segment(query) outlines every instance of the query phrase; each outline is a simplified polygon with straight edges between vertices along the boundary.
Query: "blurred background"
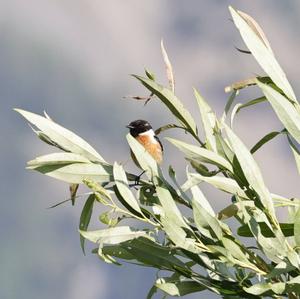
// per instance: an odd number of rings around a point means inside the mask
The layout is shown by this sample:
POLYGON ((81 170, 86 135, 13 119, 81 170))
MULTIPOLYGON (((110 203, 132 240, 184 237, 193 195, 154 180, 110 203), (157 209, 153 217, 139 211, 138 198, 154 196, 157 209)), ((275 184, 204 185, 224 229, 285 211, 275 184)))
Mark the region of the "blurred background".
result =
MULTIPOLYGON (((105 264, 88 252, 84 257, 79 246, 78 223, 83 201, 73 207, 68 203, 55 209, 46 208, 69 197, 67 185, 38 173, 25 170, 26 161, 53 150, 38 140, 24 120, 11 109, 18 107, 40 114, 45 110, 57 122, 80 135, 92 145, 109 161, 127 162, 128 148, 125 138, 127 130, 124 126, 134 119, 142 118, 150 121, 155 128, 174 121, 173 116, 154 99, 145 107, 142 102, 122 99, 127 95, 147 95, 144 89, 129 74, 143 74, 145 66, 153 71, 161 83, 167 84, 160 48, 160 39, 164 38, 165 46, 173 65, 176 82, 176 93, 193 113, 195 118, 200 121, 192 90, 193 86, 197 88, 220 116, 228 97, 223 88, 232 82, 263 73, 252 57, 235 51, 235 46, 245 48, 230 18, 227 5, 231 5, 252 15, 262 26, 281 65, 285 71, 296 93, 300 94, 299 76, 300 26, 300 2, 296 0, 285 1, 265 0, 240 1, 198 0, 183 1, 175 0, 158 1, 32 0, 0 0, 0 101, 1 197, 0 298, 21 298, 25 299, 44 298, 87 299, 144 298, 155 279, 156 271, 126 264, 120 267, 105 264)), ((280 137, 268 144, 255 156, 262 169, 267 185, 272 191, 289 197, 300 196, 297 173, 292 156, 284 138, 280 137)), ((249 108, 236 117, 235 130, 249 147, 269 131, 280 130, 281 126, 267 103, 255 108, 249 108)), ((164 171, 171 163, 179 174, 180 180, 184 181, 183 160, 175 148, 164 142, 166 155, 164 171)), ((230 203, 228 198, 204 185, 203 190, 217 211, 230 203)), ((249 100, 260 93, 254 89, 239 95, 238 101, 249 100)), ((177 136, 176 131, 166 131, 160 137, 177 136)), ((126 170, 137 171, 129 161, 126 165, 126 170)), ((94 219, 91 230, 102 226, 94 219)), ((205 298, 218 298, 205 292, 205 298)), ((200 298, 192 295, 185 298, 200 298)))

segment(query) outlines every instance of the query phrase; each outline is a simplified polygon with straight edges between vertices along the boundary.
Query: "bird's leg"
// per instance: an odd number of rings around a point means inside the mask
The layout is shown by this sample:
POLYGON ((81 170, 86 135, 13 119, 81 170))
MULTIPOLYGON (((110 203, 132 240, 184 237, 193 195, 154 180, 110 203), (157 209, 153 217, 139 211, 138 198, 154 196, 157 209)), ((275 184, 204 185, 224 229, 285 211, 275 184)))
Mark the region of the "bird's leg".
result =
POLYGON ((140 180, 141 176, 145 173, 145 169, 141 174, 135 177, 135 179, 134 183, 129 185, 129 187, 134 187, 136 189, 135 187, 140 185, 140 180))
POLYGON ((135 181, 135 185, 139 185, 141 176, 147 171, 143 170, 140 175, 136 176, 135 181))

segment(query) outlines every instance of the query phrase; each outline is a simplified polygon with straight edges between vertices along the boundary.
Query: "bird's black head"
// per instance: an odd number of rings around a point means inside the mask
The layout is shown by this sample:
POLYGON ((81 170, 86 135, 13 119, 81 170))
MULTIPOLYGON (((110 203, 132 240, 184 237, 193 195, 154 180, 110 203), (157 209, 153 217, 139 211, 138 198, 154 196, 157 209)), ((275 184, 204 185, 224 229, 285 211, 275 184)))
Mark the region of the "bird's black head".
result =
POLYGON ((151 126, 147 121, 143 120, 134 120, 136 121, 132 121, 129 125, 125 126, 130 129, 130 133, 133 137, 137 137, 139 134, 147 131, 153 128, 151 126))

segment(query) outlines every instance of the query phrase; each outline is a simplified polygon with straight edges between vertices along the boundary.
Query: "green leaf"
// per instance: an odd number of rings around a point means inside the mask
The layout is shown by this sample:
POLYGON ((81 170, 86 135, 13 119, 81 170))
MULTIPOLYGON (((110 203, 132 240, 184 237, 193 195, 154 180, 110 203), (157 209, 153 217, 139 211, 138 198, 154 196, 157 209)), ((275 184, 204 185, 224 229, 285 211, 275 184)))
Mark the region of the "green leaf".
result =
POLYGON ((127 260, 133 260, 136 258, 131 254, 121 245, 117 245, 119 244, 115 245, 104 245, 102 248, 102 253, 106 255, 111 256, 122 259, 127 260))
POLYGON ((201 116, 203 127, 205 132, 206 140, 206 148, 215 152, 217 151, 216 148, 216 143, 214 135, 214 129, 217 121, 215 113, 213 112, 211 108, 195 88, 194 90, 194 94, 196 98, 199 108, 201 116))
POLYGON ((197 136, 197 128, 194 120, 188 110, 186 110, 180 100, 176 97, 172 91, 155 82, 152 80, 140 76, 132 75, 137 79, 150 91, 156 95, 168 108, 173 114, 187 129, 192 135, 197 136))
POLYGON ((219 222, 217 218, 212 215, 201 205, 200 201, 197 201, 193 196, 193 212, 194 220, 199 231, 204 235, 209 238, 213 239, 217 238, 218 240, 222 239, 223 236, 222 227, 219 222))
MULTIPOLYGON (((279 223, 280 227, 284 235, 284 236, 288 237, 290 236, 294 236, 294 224, 292 223, 279 223)), ((273 232, 266 223, 262 222, 259 222, 258 224, 260 228, 262 235, 267 238, 274 238, 274 234, 273 232)), ((238 235, 242 236, 243 237, 253 237, 253 235, 248 225, 245 224, 245 225, 240 226, 237 231, 238 235)))
POLYGON ((142 213, 137 201, 135 197, 129 188, 127 179, 126 174, 122 166, 117 164, 117 162, 115 162, 113 168, 114 181, 115 181, 118 190, 120 194, 129 206, 139 213, 142 213))
POLYGON ((108 225, 110 227, 115 227, 119 222, 122 218, 120 217, 116 217, 114 218, 110 216, 112 213, 112 211, 107 211, 99 215, 99 220, 104 224, 108 225))
POLYGON ((232 129, 233 127, 233 123, 235 116, 236 115, 239 108, 242 104, 241 103, 237 103, 233 108, 231 114, 230 121, 230 125, 232 129))
POLYGON ((271 132, 266 135, 262 138, 254 145, 250 151, 252 155, 255 152, 265 144, 274 138, 278 135, 282 133, 283 132, 275 131, 273 132, 271 132))
POLYGON ((186 230, 185 230, 178 224, 177 223, 173 217, 172 219, 169 215, 165 215, 161 217, 161 222, 163 226, 163 228, 169 239, 173 242, 175 246, 186 250, 190 252, 198 255, 200 254, 205 250, 207 250, 207 247, 201 244, 197 243, 195 239, 187 236, 186 230))
POLYGON ((247 253, 245 252, 244 248, 235 242, 230 238, 228 237, 224 237, 223 239, 222 237, 222 242, 225 248, 227 249, 231 256, 238 260, 238 261, 246 264, 250 264, 249 257, 247 253))
POLYGON ((249 17, 244 13, 237 11, 230 6, 229 9, 236 27, 238 28, 243 39, 248 48, 257 61, 263 69, 269 76, 278 87, 282 89, 285 94, 292 100, 295 102, 296 98, 291 86, 288 81, 285 74, 275 58, 271 49, 264 41, 261 37, 261 35, 257 34, 257 31, 253 29, 249 23, 249 17))
POLYGON ((267 85, 262 83, 258 79, 258 85, 262 90, 267 99, 270 103, 273 108, 279 119, 287 130, 296 141, 300 144, 300 114, 292 103, 286 98, 278 92, 271 87, 267 85))
POLYGON ((144 231, 134 231, 128 226, 117 226, 119 227, 114 227, 100 230, 92 231, 84 231, 80 230, 80 234, 85 238, 92 242, 100 244, 119 244, 126 241, 141 237, 150 238, 148 234, 144 231))
POLYGON ((208 183, 212 185, 218 189, 231 194, 236 195, 237 195, 243 198, 247 198, 246 194, 245 193, 239 186, 236 182, 235 180, 229 178, 218 176, 207 177, 199 174, 193 173, 189 173, 189 178, 183 185, 181 190, 186 191, 194 186, 200 184, 198 183, 204 182, 208 183))
POLYGON ((169 141, 185 154, 186 158, 207 163, 209 163, 228 170, 232 172, 232 167, 230 163, 225 159, 221 156, 216 153, 200 147, 186 143, 176 139, 170 138, 165 138, 169 141))
MULTIPOLYGON (((81 213, 79 225, 79 229, 85 231, 87 230, 92 214, 93 207, 95 199, 95 195, 93 194, 91 194, 87 199, 81 213)), ((84 256, 85 254, 85 248, 84 243, 85 245, 85 239, 80 233, 80 243, 84 256)))
POLYGON ((157 186, 156 189, 157 195, 161 204, 163 211, 163 216, 167 217, 173 221, 178 225, 181 227, 186 227, 184 228, 190 229, 189 227, 184 220, 179 209, 178 208, 169 190, 164 186, 157 186))
POLYGON ((300 151, 295 145, 289 136, 288 134, 288 141, 293 154, 295 159, 297 169, 299 174, 300 174, 300 151))
POLYGON ((128 242, 122 243, 122 247, 135 257, 136 260, 146 265, 150 265, 159 269, 171 270, 178 269, 190 275, 191 271, 179 258, 177 258, 174 253, 169 247, 161 245, 149 239, 147 239, 142 237, 128 242))
POLYGON ((274 217, 275 213, 273 204, 271 196, 269 191, 265 185, 262 175, 258 166, 252 155, 246 147, 233 131, 225 124, 224 125, 225 129, 231 145, 239 163, 247 180, 249 184, 256 192, 259 196, 259 199, 262 203, 269 211, 274 217))
POLYGON ((241 206, 246 207, 250 207, 248 208, 253 209, 254 207, 254 202, 251 200, 241 200, 243 201, 233 203, 221 210, 218 214, 218 219, 220 220, 224 220, 232 217, 240 214, 241 212, 241 206))
MULTIPOLYGON (((98 183, 92 180, 86 179, 84 179, 83 182, 86 186, 96 193, 96 194, 101 195, 102 199, 103 197, 110 200, 111 201, 112 199, 110 194, 114 192, 106 189, 98 183)), ((97 198, 96 199, 97 201, 97 198)))
POLYGON ((174 281, 174 280, 166 278, 160 278, 156 281, 155 286, 171 296, 184 296, 191 293, 200 292, 207 289, 205 286, 198 283, 194 281, 188 280, 187 281, 181 280, 174 281))
POLYGON ((228 142, 222 135, 220 131, 216 131, 215 134, 217 149, 218 153, 232 164, 234 159, 234 154, 228 143, 228 142))
POLYGON ((108 165, 95 164, 91 163, 76 163, 64 166, 60 164, 56 165, 48 165, 37 167, 29 167, 29 169, 33 169, 51 177, 64 181, 69 183, 80 184, 85 180, 91 180, 97 182, 109 182, 113 180, 112 171, 112 166, 108 165))
POLYGON ((193 198, 193 202, 200 204, 202 208, 204 208, 210 215, 214 217, 215 215, 215 213, 209 202, 202 192, 199 187, 195 185, 196 186, 191 187, 191 190, 193 198))
POLYGON ((300 247, 300 205, 296 213, 295 218, 294 227, 294 231, 295 241, 297 246, 300 247))
POLYGON ((68 130, 45 117, 20 109, 14 109, 19 113, 31 123, 38 128, 53 142, 58 145, 66 151, 81 155, 92 161, 96 161, 105 163, 105 161, 95 149, 80 137, 68 130))
MULTIPOLYGON (((233 90, 229 98, 228 99, 224 109, 224 111, 221 119, 222 119, 223 122, 225 122, 226 117, 238 93, 237 89, 233 90)), ((225 91, 226 93, 226 88, 225 91)))
POLYGON ((147 77, 151 80, 155 81, 155 74, 151 71, 149 69, 145 69, 145 73, 147 77))
POLYGON ((151 179, 155 176, 158 177, 160 172, 158 165, 154 159, 145 149, 129 132, 126 136, 129 145, 139 164, 143 170, 145 170, 147 175, 149 179, 151 179))
POLYGON ((261 103, 267 101, 266 97, 264 96, 262 97, 260 97, 249 101, 239 106, 236 112, 237 113, 241 111, 243 109, 247 107, 261 103))
POLYGON ((259 283, 247 288, 248 287, 244 287, 244 290, 248 293, 254 295, 260 295, 270 290, 272 285, 271 283, 259 283))
POLYGON ((76 163, 90 163, 90 161, 86 158, 81 155, 77 154, 69 153, 52 153, 50 154, 45 155, 35 158, 35 159, 28 162, 27 163, 29 169, 34 169, 38 167, 44 166, 59 165, 64 165, 76 163))

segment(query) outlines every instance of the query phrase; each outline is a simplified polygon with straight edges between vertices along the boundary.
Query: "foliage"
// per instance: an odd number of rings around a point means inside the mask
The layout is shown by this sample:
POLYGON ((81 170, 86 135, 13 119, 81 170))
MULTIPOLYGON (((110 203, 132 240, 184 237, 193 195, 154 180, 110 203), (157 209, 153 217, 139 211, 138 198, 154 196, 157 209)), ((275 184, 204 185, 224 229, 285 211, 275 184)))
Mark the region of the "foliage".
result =
POLYGON ((146 77, 134 76, 151 94, 147 101, 154 96, 162 102, 174 116, 178 123, 159 128, 158 132, 168 129, 183 128, 195 142, 191 144, 180 140, 167 138, 181 153, 190 165, 186 174, 186 181, 182 186, 177 182, 174 168, 169 168, 169 179, 164 176, 160 168, 153 159, 131 135, 127 134, 127 141, 147 177, 132 189, 138 175, 127 173, 119 163, 110 164, 90 145, 72 132, 55 123, 47 116, 43 117, 27 111, 15 109, 35 127, 34 131, 41 140, 63 151, 42 156, 28 162, 28 168, 71 184, 72 203, 77 201, 77 184, 84 184, 90 189, 81 215, 79 227, 83 251, 85 239, 97 244, 98 248, 94 250, 104 262, 120 265, 122 261, 133 262, 141 266, 149 266, 163 271, 163 277, 158 277, 147 297, 151 299, 158 289, 172 296, 181 296, 191 293, 209 290, 225 298, 246 298, 279 297, 300 298, 300 199, 290 199, 271 193, 265 184, 260 169, 252 154, 267 142, 280 135, 286 135, 299 170, 300 154, 298 147, 300 140, 300 109, 294 93, 284 73, 276 60, 269 43, 260 27, 251 17, 230 7, 232 18, 250 52, 265 72, 265 76, 241 81, 225 88, 232 91, 222 117, 218 118, 196 89, 195 95, 199 108, 206 141, 201 141, 198 134, 199 125, 174 92, 174 79, 172 67, 162 42, 161 45, 170 87, 165 87, 157 83, 154 76, 147 69, 146 77), (252 85, 257 86, 263 94, 260 98, 232 107, 231 122, 240 110, 267 100, 283 125, 283 131, 269 133, 250 150, 226 123, 228 114, 238 93, 252 85), (232 196, 232 202, 224 209, 216 213, 199 186, 202 181, 232 196), (108 227, 94 231, 87 230, 95 205, 102 205, 106 210, 98 219, 108 227), (276 214, 277 207, 286 207, 289 215, 289 223, 279 223, 276 214), (238 226, 225 224, 228 218, 234 219, 238 226), (131 219, 131 226, 124 225, 125 219, 131 219), (241 237, 251 238, 246 243, 241 237), (246 245, 252 242, 255 246, 246 245))

